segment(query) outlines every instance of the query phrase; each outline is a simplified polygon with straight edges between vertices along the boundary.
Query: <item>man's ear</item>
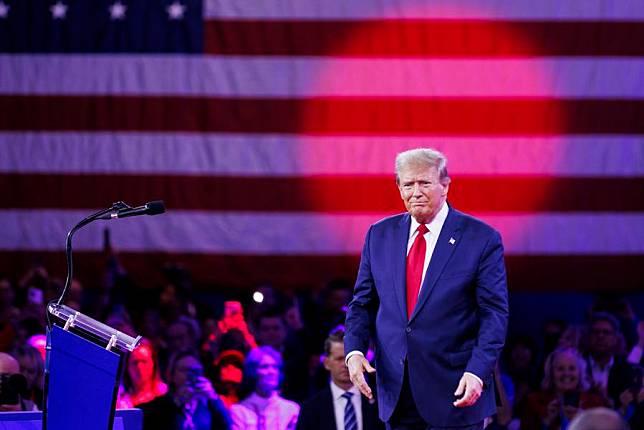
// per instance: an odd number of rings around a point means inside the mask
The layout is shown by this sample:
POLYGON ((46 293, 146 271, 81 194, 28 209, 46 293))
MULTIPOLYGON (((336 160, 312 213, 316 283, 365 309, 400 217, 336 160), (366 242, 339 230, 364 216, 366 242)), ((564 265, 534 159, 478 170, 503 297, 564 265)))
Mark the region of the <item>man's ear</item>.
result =
POLYGON ((449 182, 445 184, 443 184, 443 191, 441 195, 444 196, 446 196, 448 193, 450 183, 449 182))
POLYGON ((328 362, 329 361, 329 357, 327 356, 325 356, 323 360, 323 365, 326 370, 330 370, 328 362))

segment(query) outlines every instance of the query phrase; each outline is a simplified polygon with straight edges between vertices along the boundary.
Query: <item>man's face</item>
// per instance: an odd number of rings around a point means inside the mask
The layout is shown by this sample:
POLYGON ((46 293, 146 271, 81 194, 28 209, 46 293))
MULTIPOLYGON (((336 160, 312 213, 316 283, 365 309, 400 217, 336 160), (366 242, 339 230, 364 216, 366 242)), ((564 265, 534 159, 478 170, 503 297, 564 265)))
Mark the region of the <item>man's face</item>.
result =
POLYGON ((260 344, 270 346, 279 351, 282 347, 286 338, 287 332, 284 321, 279 317, 262 317, 259 322, 257 337, 260 344))
POLYGON ((399 172, 398 185, 401 197, 408 212, 420 223, 427 224, 434 218, 446 200, 449 184, 440 182, 438 169, 436 167, 419 164, 418 165, 412 164, 404 168, 399 172))
POLYGON ((611 324, 607 321, 597 321, 591 326, 589 344, 591 352, 598 354, 610 354, 614 353, 617 341, 617 334, 611 324))
POLYGON ((329 355, 324 360, 324 367, 331 373, 331 378, 335 384, 341 387, 348 385, 351 385, 348 369, 345 363, 344 344, 337 342, 332 342, 329 355))
POLYGON ((172 377, 175 388, 178 389, 188 383, 195 375, 202 376, 203 374, 203 366, 195 357, 189 356, 185 356, 176 363, 172 377))

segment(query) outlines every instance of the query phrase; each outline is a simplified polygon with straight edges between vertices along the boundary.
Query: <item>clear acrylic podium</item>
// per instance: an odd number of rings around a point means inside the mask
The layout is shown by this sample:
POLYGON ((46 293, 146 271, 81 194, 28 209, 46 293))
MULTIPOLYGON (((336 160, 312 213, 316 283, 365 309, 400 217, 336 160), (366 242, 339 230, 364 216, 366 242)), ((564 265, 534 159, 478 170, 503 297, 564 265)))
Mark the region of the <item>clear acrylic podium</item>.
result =
POLYGON ((42 430, 112 430, 114 419, 116 401, 125 354, 134 350, 142 337, 134 338, 86 316, 64 305, 51 303, 47 310, 55 319, 48 333, 48 341, 46 363, 45 402, 42 430))

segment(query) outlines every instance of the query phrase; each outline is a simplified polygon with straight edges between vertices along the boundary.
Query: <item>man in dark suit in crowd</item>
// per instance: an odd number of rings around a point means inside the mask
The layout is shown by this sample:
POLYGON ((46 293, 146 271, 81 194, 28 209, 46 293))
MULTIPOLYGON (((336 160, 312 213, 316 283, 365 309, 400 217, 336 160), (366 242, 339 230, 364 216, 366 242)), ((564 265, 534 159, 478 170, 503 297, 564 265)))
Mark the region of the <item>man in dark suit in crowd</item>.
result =
POLYGON ((619 321, 614 315, 604 312, 597 312, 591 316, 589 327, 589 336, 588 355, 586 356, 588 376, 592 386, 607 397, 615 409, 622 407, 622 394, 628 395, 628 391, 632 391, 633 385, 638 378, 641 385, 641 367, 627 362, 624 358, 616 354, 618 347, 620 328, 619 321))
POLYGON ((398 154, 396 158, 396 182, 408 213, 386 218, 372 225, 366 235, 357 279, 346 322, 345 350, 351 379, 367 397, 373 395, 364 377, 364 372, 375 372, 364 356, 373 336, 376 348, 376 376, 380 417, 391 430, 421 430, 443 428, 482 429, 484 419, 496 412, 493 376, 494 367, 505 340, 508 312, 506 277, 500 233, 484 223, 449 206, 446 201, 450 183, 444 154, 431 149, 415 149, 398 154))
POLYGON ((325 356, 324 361, 324 367, 330 372, 331 378, 329 386, 319 392, 302 406, 297 424, 297 430, 379 430, 384 429, 384 425, 378 418, 378 413, 375 401, 365 398, 352 383, 345 363, 344 344, 344 329, 335 329, 326 340, 324 347, 325 356))

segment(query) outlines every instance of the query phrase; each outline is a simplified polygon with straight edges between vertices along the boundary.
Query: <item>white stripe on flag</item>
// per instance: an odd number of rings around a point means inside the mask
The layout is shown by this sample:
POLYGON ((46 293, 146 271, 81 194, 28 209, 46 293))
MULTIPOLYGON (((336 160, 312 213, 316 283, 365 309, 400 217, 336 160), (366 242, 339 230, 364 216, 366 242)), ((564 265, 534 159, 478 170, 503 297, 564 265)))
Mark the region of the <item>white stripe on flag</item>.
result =
POLYGON ((580 136, 495 138, 455 137, 324 137, 316 136, 168 133, 78 133, 74 132, 28 133, 0 132, 0 173, 65 173, 254 176, 381 175, 392 174, 395 155, 404 150, 419 147, 433 147, 445 152, 449 160, 450 173, 454 175, 519 175, 617 177, 644 176, 644 136, 580 136))
POLYGON ((553 20, 644 20, 644 2, 633 0, 486 0, 363 0, 358 1, 336 0, 298 0, 289 2, 282 0, 228 1, 215 0, 204 0, 204 16, 213 19, 221 18, 240 19, 341 19, 400 18, 482 19, 553 20))
MULTIPOLYGON (((268 255, 339 255, 360 253, 367 227, 379 219, 377 214, 307 214, 174 211, 155 217, 130 218, 108 223, 97 222, 76 234, 75 250, 100 250, 102 245, 102 228, 109 227, 112 234, 112 243, 119 251, 158 251, 268 255)), ((644 214, 597 213, 593 214, 538 214, 506 213, 480 216, 484 220, 501 231, 507 255, 621 254, 644 254, 644 214)), ((1 210, 0 250, 63 250, 66 231, 91 211, 45 211, 1 210)))
POLYGON ((151 95, 243 97, 277 97, 298 98, 322 96, 496 97, 622 98, 639 99, 644 98, 644 58, 605 58, 461 59, 385 59, 228 57, 137 55, 0 55, 0 94, 81 95, 151 95))

